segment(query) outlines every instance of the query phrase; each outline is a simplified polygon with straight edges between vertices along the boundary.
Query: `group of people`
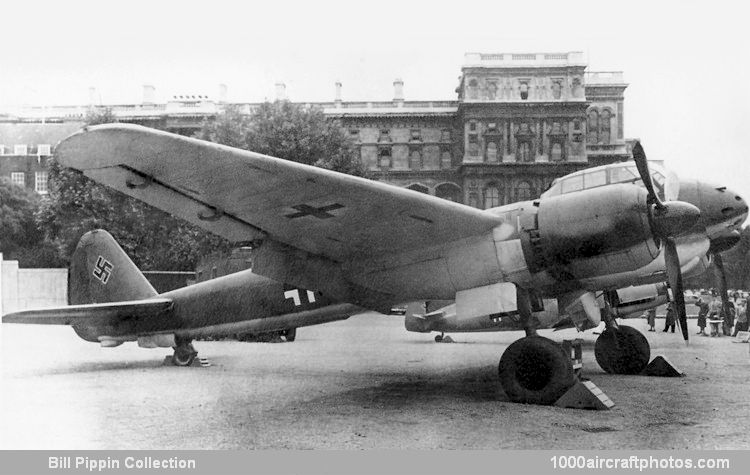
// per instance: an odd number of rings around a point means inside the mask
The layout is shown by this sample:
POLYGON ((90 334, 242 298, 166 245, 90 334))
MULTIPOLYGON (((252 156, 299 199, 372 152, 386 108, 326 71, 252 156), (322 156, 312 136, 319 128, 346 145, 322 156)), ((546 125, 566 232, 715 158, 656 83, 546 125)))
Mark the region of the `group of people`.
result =
MULTIPOLYGON (((741 331, 748 331, 747 299, 741 297, 739 292, 733 292, 730 297, 725 310, 721 298, 715 291, 705 300, 700 296, 695 303, 699 310, 697 323, 699 328, 698 335, 709 336, 705 330, 708 322, 721 323, 721 334, 729 336, 735 336, 741 331)), ((668 303, 666 313, 664 332, 675 332, 677 313, 673 302, 668 303)), ((649 326, 649 331, 655 331, 656 308, 647 311, 647 318, 649 326)), ((720 336, 718 328, 717 329, 712 336, 720 336)))

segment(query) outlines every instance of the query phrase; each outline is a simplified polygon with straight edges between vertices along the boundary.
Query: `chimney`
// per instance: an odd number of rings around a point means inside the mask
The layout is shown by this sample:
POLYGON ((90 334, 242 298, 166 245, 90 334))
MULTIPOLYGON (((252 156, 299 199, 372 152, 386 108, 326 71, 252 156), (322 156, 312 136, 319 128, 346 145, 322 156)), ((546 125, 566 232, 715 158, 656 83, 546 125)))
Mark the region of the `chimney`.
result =
POLYGON ((152 85, 145 84, 147 85, 143 85, 143 95, 142 104, 155 104, 155 87, 152 85))
POLYGON ((282 101, 287 99, 286 96, 286 87, 284 83, 282 82, 277 82, 275 85, 275 100, 278 101, 282 101))
POLYGON ((337 107, 341 106, 342 98, 342 84, 340 81, 336 81, 335 86, 335 102, 337 107))
POLYGON ((227 101, 227 97, 228 89, 226 84, 219 84, 219 88, 218 101, 220 103, 226 103, 227 101))
POLYGON ((394 97, 393 101, 398 104, 402 105, 404 101, 403 84, 404 86, 403 79, 398 78, 393 81, 394 89, 394 97))
POLYGON ((89 104, 87 104, 91 107, 95 105, 96 103, 96 88, 92 86, 90 86, 88 90, 89 100, 89 104))

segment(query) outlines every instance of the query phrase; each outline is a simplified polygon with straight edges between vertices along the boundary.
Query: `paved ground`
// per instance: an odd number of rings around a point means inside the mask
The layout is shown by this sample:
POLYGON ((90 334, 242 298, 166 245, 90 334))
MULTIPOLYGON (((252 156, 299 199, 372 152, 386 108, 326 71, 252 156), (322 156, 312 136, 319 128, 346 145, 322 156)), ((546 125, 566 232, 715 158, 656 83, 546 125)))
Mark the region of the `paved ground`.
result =
MULTIPOLYGON (((209 368, 179 368, 161 366, 166 349, 147 350, 128 344, 110 350, 78 339, 69 327, 2 325, 2 377, 0 389, 0 448, 115 449, 280 448, 639 448, 750 448, 750 358, 747 344, 734 344, 727 338, 694 337, 686 348, 678 334, 646 333, 654 354, 664 354, 689 375, 671 379, 606 375, 593 361, 594 334, 585 332, 584 372, 618 404, 610 411, 599 412, 510 404, 496 379, 497 363, 502 352, 520 333, 454 334, 456 344, 435 344, 430 336, 405 332, 402 318, 364 314, 342 322, 300 329, 295 343, 198 342, 195 347, 214 364, 209 368)), ((559 340, 576 336, 573 330, 543 333, 559 340)), ((645 320, 634 320, 629 323, 645 332, 645 320)))

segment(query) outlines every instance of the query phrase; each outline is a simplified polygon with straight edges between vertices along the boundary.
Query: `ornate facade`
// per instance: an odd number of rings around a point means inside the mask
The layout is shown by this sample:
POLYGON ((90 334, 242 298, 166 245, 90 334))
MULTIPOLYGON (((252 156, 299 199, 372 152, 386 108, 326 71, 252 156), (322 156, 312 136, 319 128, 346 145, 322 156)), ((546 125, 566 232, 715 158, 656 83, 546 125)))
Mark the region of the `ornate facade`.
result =
MULTIPOLYGON (((405 101, 402 80, 394 80, 394 100, 382 102, 346 102, 341 99, 342 84, 337 83, 334 102, 305 104, 321 108, 328 117, 339 122, 359 148, 362 160, 376 178, 397 185, 482 208, 538 197, 556 177, 584 168, 628 159, 630 155, 623 133, 625 83, 621 72, 588 72, 581 52, 564 53, 498 54, 469 53, 465 56, 455 100, 431 101, 405 101)), ((154 104, 154 87, 145 86, 143 104, 111 106, 118 120, 156 126, 179 133, 190 134, 198 129, 204 119, 214 117, 226 104, 226 88, 221 86, 218 102, 203 95, 174 96, 165 104, 154 104)), ((41 118, 48 123, 81 120, 88 106, 75 106, 68 108, 30 109, 4 120, 16 122, 35 122, 41 118)), ((284 84, 277 84, 277 99, 285 98, 284 84)), ((249 113, 257 104, 234 104, 249 113)))

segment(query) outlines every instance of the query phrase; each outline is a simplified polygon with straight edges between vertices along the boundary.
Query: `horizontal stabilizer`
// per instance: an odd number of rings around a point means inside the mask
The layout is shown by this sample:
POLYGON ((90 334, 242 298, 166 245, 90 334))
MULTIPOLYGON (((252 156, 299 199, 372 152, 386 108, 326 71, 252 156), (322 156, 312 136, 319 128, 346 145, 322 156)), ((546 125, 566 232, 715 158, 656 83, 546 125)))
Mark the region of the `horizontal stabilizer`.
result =
POLYGON ((40 324, 49 325, 113 325, 128 319, 149 318, 161 315, 171 310, 173 303, 172 299, 162 298, 121 302, 77 305, 43 309, 26 310, 7 314, 2 319, 3 323, 40 324))

